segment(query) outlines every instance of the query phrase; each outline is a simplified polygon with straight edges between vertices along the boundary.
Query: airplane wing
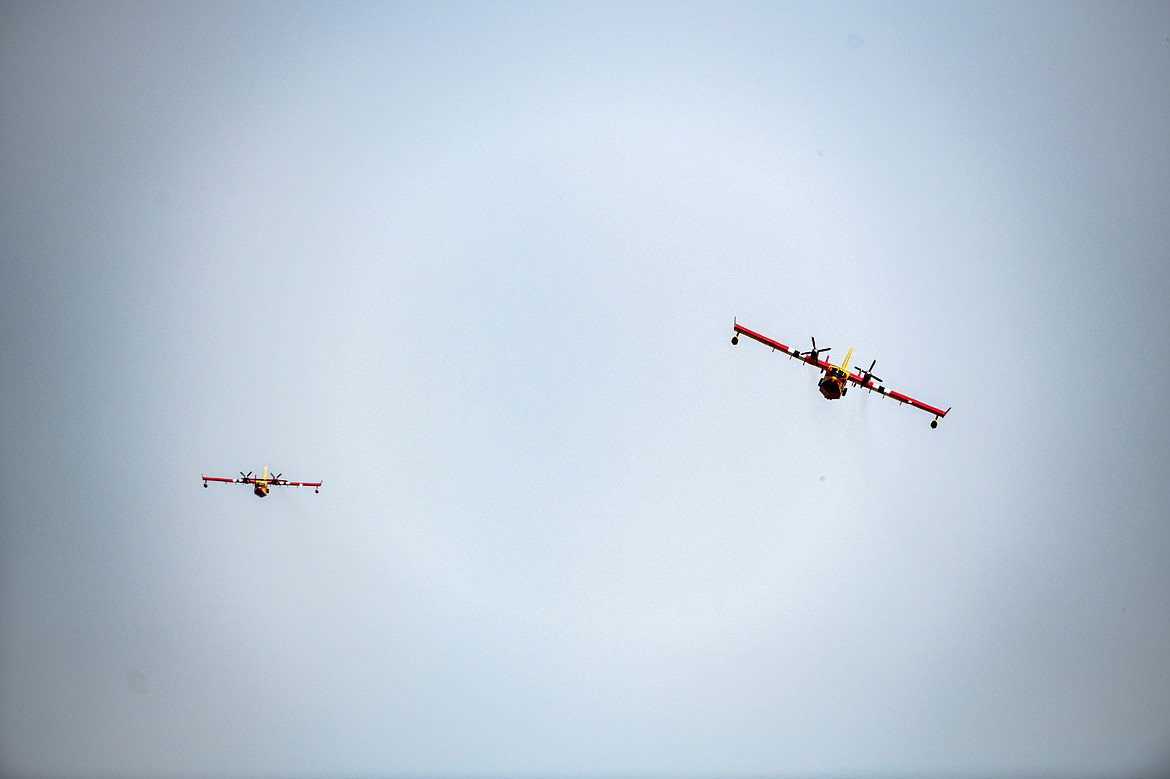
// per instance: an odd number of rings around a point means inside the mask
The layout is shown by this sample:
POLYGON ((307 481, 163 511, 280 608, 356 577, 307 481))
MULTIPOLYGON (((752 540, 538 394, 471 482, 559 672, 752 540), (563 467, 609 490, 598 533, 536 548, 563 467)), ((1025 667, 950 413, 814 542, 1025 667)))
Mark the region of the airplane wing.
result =
POLYGON ((205 483, 211 481, 229 483, 244 483, 244 480, 224 477, 207 476, 201 474, 201 478, 205 483))
POLYGON ((268 482, 269 486, 308 486, 317 488, 321 486, 323 482, 292 481, 284 479, 274 479, 270 478, 268 482))
MULTIPOLYGON (((735 322, 734 329, 737 336, 742 335, 757 341, 771 348, 785 353, 790 356, 815 367, 822 371, 827 371, 832 366, 826 361, 813 354, 801 353, 799 349, 789 347, 777 341, 749 329, 735 322)), ((827 348, 821 351, 828 351, 827 348)))
POLYGON ((869 377, 850 372, 847 378, 850 382, 868 390, 896 400, 900 403, 909 405, 932 414, 941 419, 949 412, 950 408, 943 410, 918 400, 901 392, 889 389, 882 385, 876 383, 869 377))

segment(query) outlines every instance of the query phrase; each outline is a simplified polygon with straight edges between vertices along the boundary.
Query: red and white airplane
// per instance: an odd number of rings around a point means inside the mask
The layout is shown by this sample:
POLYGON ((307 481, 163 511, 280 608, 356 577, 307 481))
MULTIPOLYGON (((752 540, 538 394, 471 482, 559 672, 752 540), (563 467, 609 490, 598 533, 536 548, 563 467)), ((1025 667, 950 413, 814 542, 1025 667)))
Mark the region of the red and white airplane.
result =
POLYGON ((734 332, 732 344, 738 344, 740 335, 753 339, 775 350, 781 351, 819 369, 825 374, 818 382, 818 387, 822 395, 829 400, 839 399, 847 393, 848 383, 852 383, 874 392, 933 414, 935 418, 931 422, 931 428, 936 428, 940 419, 944 418, 951 409, 943 410, 881 385, 882 379, 872 373, 876 360, 872 361, 868 369, 855 368, 859 373, 850 373, 847 368, 853 349, 850 348, 840 367, 820 358, 819 354, 830 351, 830 347, 817 348, 814 337, 811 350, 802 352, 733 322, 734 332))
POLYGON ((253 491, 256 496, 263 498, 267 495, 271 487, 278 486, 307 486, 314 487, 316 494, 320 492, 321 481, 313 482, 289 481, 281 478, 282 474, 269 477, 267 465, 262 476, 253 476, 251 472, 245 474, 240 471, 240 478, 232 478, 201 475, 203 482, 203 487, 207 488, 210 481, 253 485, 253 491))

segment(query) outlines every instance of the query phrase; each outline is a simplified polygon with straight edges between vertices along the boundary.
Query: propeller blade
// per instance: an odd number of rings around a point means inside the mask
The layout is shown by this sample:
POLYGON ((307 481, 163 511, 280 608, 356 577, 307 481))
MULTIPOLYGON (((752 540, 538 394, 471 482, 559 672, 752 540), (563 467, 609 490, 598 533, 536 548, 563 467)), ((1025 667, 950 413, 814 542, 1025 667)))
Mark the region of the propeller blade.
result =
POLYGON ((878 377, 872 372, 876 364, 876 359, 874 359, 868 369, 863 369, 859 366, 854 366, 855 370, 859 371, 863 381, 873 380, 879 382, 879 383, 883 381, 880 377, 878 377))
POLYGON ((816 346, 815 337, 811 337, 812 349, 808 351, 801 352, 800 355, 811 355, 814 359, 818 358, 819 354, 830 351, 832 347, 827 347, 819 348, 816 346))

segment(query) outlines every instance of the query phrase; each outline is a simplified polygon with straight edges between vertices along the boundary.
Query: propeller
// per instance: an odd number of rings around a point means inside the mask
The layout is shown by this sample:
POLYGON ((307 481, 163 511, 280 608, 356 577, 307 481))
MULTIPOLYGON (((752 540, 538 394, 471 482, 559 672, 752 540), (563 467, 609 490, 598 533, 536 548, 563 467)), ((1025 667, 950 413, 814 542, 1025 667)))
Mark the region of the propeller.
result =
POLYGON ((823 352, 827 352, 831 350, 831 347, 826 347, 818 349, 815 342, 815 337, 811 337, 813 347, 810 351, 800 352, 799 356, 812 356, 813 360, 819 359, 819 354, 823 352))
POLYGON ((279 481, 283 473, 279 473, 274 476, 270 477, 270 481, 279 481))
POLYGON ((250 471, 246 474, 240 472, 241 477, 245 480, 246 480, 252 477, 252 472, 250 471))
POLYGON ((876 359, 871 362, 871 364, 868 369, 861 369, 860 366, 854 366, 860 373, 863 384, 867 384, 871 379, 880 383, 884 380, 872 373, 873 369, 876 363, 876 359))

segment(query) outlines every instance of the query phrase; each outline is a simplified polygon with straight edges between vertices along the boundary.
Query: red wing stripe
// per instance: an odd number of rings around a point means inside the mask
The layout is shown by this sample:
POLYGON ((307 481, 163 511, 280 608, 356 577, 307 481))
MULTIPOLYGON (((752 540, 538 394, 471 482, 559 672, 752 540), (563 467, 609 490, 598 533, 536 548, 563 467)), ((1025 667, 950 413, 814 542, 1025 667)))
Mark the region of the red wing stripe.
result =
POLYGON ((898 401, 909 404, 915 407, 934 414, 941 417, 946 415, 947 412, 922 402, 902 393, 890 390, 889 395, 898 401))
POLYGON ((737 333, 744 335, 774 349, 778 349, 787 353, 791 351, 788 347, 781 343, 744 327, 736 323, 734 328, 737 333))
POLYGON ((205 476, 201 475, 203 481, 212 481, 230 483, 234 483, 235 480, 231 478, 219 477, 213 477, 205 476))
POLYGON ((903 393, 870 384, 871 385, 862 385, 867 389, 892 398, 901 403, 904 403, 933 414, 941 418, 946 416, 950 409, 943 410, 920 401, 903 393))
POLYGON ((830 362, 808 355, 801 355, 798 350, 789 347, 775 340, 735 323, 734 328, 736 332, 759 342, 775 350, 779 350, 823 371, 827 371, 831 366, 830 362))
POLYGON ((940 418, 945 417, 949 410, 943 410, 925 403, 898 391, 887 389, 883 386, 877 385, 872 382, 864 383, 859 375, 851 373, 848 378, 852 382, 866 389, 892 398, 898 401, 934 414, 940 418))
POLYGON ((907 401, 910 405, 933 414, 941 418, 947 414, 949 410, 943 410, 917 400, 907 397, 907 401))

